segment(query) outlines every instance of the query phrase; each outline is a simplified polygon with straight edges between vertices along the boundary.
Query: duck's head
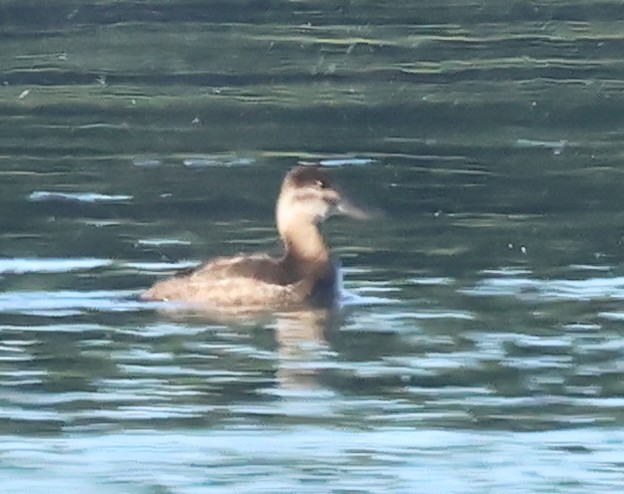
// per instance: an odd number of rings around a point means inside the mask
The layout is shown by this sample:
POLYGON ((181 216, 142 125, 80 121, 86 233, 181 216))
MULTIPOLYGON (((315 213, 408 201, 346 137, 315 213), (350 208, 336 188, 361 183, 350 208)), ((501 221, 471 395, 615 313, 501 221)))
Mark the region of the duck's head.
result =
POLYGON ((370 217, 370 213, 351 202, 345 195, 334 183, 326 170, 316 165, 304 165, 292 169, 286 176, 283 181, 277 205, 277 214, 278 226, 289 225, 293 222, 301 224, 306 223, 319 224, 329 217, 336 214, 343 214, 358 219, 366 219, 370 217))

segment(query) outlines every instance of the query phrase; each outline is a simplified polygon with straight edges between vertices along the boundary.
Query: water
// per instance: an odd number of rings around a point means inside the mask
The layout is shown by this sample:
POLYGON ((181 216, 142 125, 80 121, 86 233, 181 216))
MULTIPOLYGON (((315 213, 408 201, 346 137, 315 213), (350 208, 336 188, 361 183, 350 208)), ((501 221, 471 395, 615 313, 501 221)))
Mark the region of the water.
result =
POLYGON ((566 492, 617 492, 623 488, 624 388, 622 229, 624 223, 621 144, 624 133, 624 22, 620 2, 280 2, 79 2, 59 0, 50 4, 0 1, 0 484, 6 492, 185 493, 224 492, 566 492), (335 218, 324 229, 345 268, 346 307, 338 313, 284 312, 252 320, 213 320, 135 301, 134 295, 160 277, 215 255, 278 249, 272 215, 280 179, 296 161, 321 161, 354 197, 386 212, 385 218, 361 223, 335 218))

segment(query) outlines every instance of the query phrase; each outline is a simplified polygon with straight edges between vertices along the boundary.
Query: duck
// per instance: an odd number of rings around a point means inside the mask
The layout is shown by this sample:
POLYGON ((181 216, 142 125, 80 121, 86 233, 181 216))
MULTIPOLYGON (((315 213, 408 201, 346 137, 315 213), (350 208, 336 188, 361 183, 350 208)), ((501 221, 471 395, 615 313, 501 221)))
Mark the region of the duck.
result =
POLYGON ((367 219, 372 217, 371 212, 353 203, 334 182, 325 167, 307 164, 294 167, 284 177, 276 204, 275 215, 277 230, 283 246, 283 256, 273 257, 265 253, 219 257, 193 268, 182 271, 167 279, 158 281, 141 295, 142 300, 180 303, 206 309, 260 308, 265 309, 293 306, 316 307, 331 307, 339 304, 341 279, 339 262, 331 255, 319 226, 332 215, 344 215, 357 219, 367 219))

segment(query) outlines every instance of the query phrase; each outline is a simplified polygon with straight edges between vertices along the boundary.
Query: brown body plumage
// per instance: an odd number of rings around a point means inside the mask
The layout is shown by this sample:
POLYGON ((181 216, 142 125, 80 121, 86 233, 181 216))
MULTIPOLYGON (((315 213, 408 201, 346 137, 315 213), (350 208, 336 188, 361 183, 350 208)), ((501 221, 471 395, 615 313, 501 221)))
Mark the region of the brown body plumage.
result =
POLYGON ((299 304, 327 306, 336 302, 338 295, 336 264, 332 260, 319 229, 319 224, 333 214, 340 213, 359 218, 365 218, 367 214, 347 200, 341 192, 332 184, 326 171, 317 166, 299 166, 290 171, 283 181, 276 209, 277 228, 284 245, 284 255, 280 258, 273 258, 264 254, 230 257, 220 257, 198 267, 181 273, 171 278, 158 282, 142 294, 142 298, 148 300, 176 301, 204 308, 263 307, 281 307, 299 304))

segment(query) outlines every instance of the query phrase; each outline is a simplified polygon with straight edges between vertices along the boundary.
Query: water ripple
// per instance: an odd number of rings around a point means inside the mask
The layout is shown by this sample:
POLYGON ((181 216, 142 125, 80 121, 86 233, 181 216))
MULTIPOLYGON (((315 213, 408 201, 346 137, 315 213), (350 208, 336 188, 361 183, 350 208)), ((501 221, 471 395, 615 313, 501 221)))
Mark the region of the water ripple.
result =
POLYGON ((111 195, 88 192, 74 192, 76 193, 63 192, 35 191, 28 196, 28 200, 35 202, 47 202, 51 201, 70 202, 95 203, 127 202, 132 200, 134 196, 126 195, 111 195))
POLYGON ((112 261, 104 259, 76 258, 72 259, 56 258, 50 258, 46 259, 38 258, 18 258, 14 259, 0 259, 0 274, 7 273, 21 274, 28 273, 59 273, 88 270, 104 267, 112 264, 112 261))
POLYGON ((6 469, 0 472, 0 481, 10 492, 66 492, 67 487, 99 493, 118 492, 120 484, 130 494, 162 489, 180 492, 222 492, 224 488, 238 492, 315 493, 329 489, 351 491, 366 487, 366 492, 407 492, 417 484, 421 492, 445 492, 480 493, 484 491, 517 491, 510 486, 522 486, 522 492, 538 492, 547 484, 551 490, 576 494, 620 489, 624 487, 620 469, 624 456, 619 445, 623 439, 621 430, 615 428, 603 430, 578 429, 573 436, 566 432, 528 433, 479 433, 433 429, 389 429, 354 431, 317 427, 290 430, 247 428, 236 430, 199 431, 112 433, 96 437, 86 434, 73 434, 69 439, 3 437, 0 448, 6 469), (487 472, 483 472, 483 457, 497 459, 487 472), (59 481, 67 478, 76 479, 69 483, 59 481))
POLYGON ((624 298, 624 277, 592 277, 578 280, 566 279, 550 279, 546 280, 526 277, 517 277, 507 273, 505 277, 486 278, 477 282, 473 287, 462 289, 461 292, 468 295, 493 297, 500 296, 513 296, 527 300, 545 301, 560 300, 588 300, 605 298, 618 299, 624 298))
POLYGON ((0 294, 0 313, 24 314, 57 316, 59 317, 78 314, 88 310, 92 310, 112 312, 123 312, 141 310, 145 307, 145 303, 133 299, 137 292, 131 290, 121 291, 108 291, 100 290, 82 291, 60 290, 58 291, 25 291, 4 293, 0 294))

